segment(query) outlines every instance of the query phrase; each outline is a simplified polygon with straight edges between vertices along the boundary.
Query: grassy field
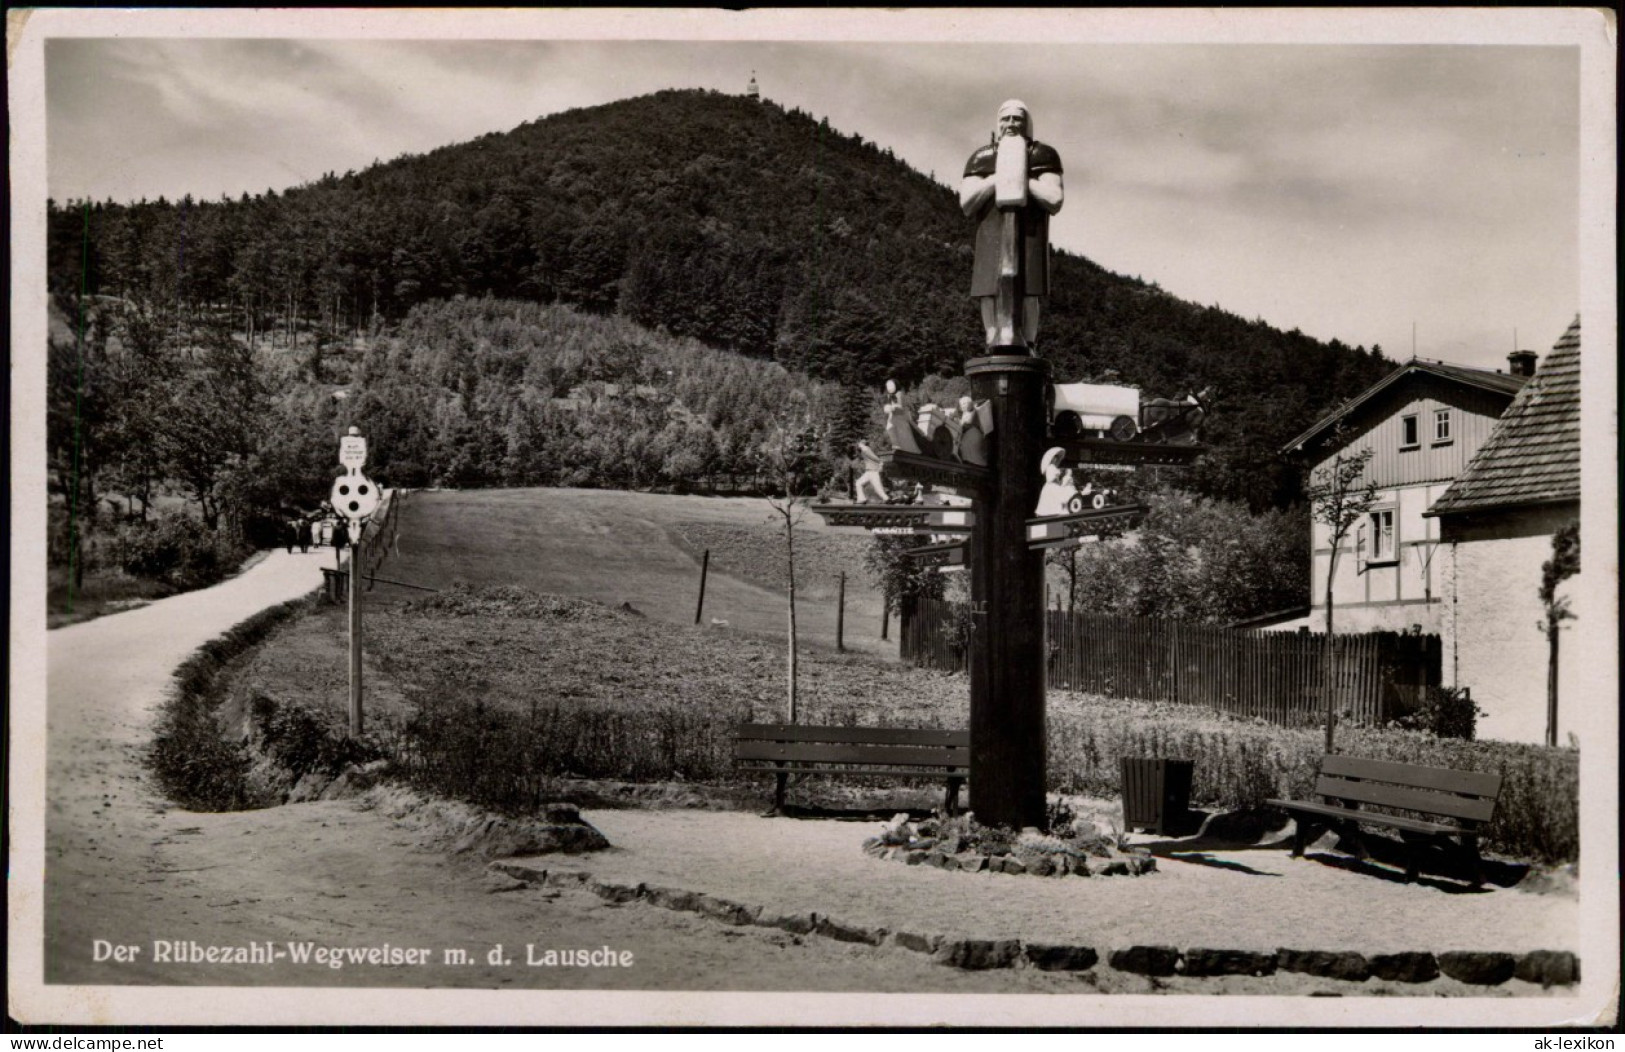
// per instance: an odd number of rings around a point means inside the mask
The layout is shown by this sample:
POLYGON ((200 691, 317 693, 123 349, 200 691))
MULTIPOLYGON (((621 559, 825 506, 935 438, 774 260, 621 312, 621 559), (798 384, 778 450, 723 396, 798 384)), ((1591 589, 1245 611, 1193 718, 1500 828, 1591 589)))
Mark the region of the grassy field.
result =
POLYGON ((70 587, 70 578, 67 569, 50 568, 47 579, 47 628, 52 629, 145 605, 154 600, 173 594, 173 590, 159 582, 138 578, 113 570, 87 572, 80 587, 70 587))
MULTIPOLYGON (((403 504, 398 549, 379 572, 385 577, 442 589, 460 581, 473 586, 514 585, 542 592, 578 596, 614 606, 626 603, 652 619, 692 626, 698 599, 702 553, 711 550, 702 623, 728 622, 711 629, 783 641, 787 631, 782 522, 764 500, 570 489, 417 491, 403 504)), ((868 538, 859 531, 832 531, 809 513, 796 528, 799 641, 833 648, 836 638, 838 574, 847 573, 844 641, 848 649, 878 655, 895 655, 895 623, 889 644, 880 640, 881 600, 861 566, 868 538)), ((380 583, 368 597, 369 602, 394 604, 422 594, 380 583)))

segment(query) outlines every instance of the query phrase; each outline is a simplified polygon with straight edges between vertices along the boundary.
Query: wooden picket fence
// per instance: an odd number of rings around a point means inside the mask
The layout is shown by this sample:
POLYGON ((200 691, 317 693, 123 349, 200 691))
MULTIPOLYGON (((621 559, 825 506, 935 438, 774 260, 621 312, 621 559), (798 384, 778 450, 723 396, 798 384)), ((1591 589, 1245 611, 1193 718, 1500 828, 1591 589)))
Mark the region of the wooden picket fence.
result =
POLYGON ((334 570, 323 569, 325 593, 328 601, 336 603, 346 601, 350 567, 359 560, 363 579, 372 577, 395 548, 399 523, 399 510, 410 491, 397 488, 386 491, 378 510, 371 518, 362 534, 362 542, 359 547, 351 545, 343 560, 344 569, 334 570))
MULTIPOLYGON (((1287 726, 1318 724, 1324 717, 1325 634, 1243 631, 1169 619, 1047 611, 1050 686, 1118 697, 1211 707, 1239 717, 1256 718, 1287 726)), ((1442 652, 1439 636, 1376 632, 1337 635, 1333 668, 1335 705, 1343 719, 1366 724, 1384 724, 1415 707, 1426 688, 1440 683, 1442 652)), ((919 599, 904 614, 900 636, 901 656, 919 667, 967 672, 967 618, 961 604, 919 599)))
POLYGON ((361 552, 362 575, 367 576, 374 574, 393 549, 397 538, 399 518, 398 511, 408 492, 399 488, 386 491, 378 512, 372 517, 363 533, 361 552))

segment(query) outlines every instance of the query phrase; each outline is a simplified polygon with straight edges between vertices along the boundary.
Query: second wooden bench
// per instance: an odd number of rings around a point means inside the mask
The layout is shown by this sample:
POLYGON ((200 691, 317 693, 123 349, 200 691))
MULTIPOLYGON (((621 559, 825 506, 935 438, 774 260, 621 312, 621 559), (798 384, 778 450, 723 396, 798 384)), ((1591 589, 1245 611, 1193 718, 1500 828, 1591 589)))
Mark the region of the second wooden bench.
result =
POLYGON ((1321 801, 1267 800, 1267 804, 1287 811, 1296 821, 1292 856, 1300 857, 1315 831, 1330 827, 1347 837, 1364 857, 1357 826, 1366 825, 1396 829, 1409 849, 1405 879, 1412 882, 1417 877, 1416 842, 1456 842, 1470 867, 1474 888, 1484 881, 1478 845, 1479 831, 1491 821, 1502 782, 1500 774, 1421 766, 1332 754, 1323 757, 1315 791, 1321 801), (1388 809, 1384 811, 1361 810, 1362 805, 1388 809), (1389 813, 1396 810, 1410 815, 1389 813))
POLYGON ((813 726, 794 724, 744 724, 735 731, 734 759, 740 771, 774 773, 776 779, 773 811, 782 811, 790 777, 857 775, 907 779, 943 780, 946 784, 943 808, 950 814, 956 810, 959 791, 969 774, 969 731, 925 729, 813 726))

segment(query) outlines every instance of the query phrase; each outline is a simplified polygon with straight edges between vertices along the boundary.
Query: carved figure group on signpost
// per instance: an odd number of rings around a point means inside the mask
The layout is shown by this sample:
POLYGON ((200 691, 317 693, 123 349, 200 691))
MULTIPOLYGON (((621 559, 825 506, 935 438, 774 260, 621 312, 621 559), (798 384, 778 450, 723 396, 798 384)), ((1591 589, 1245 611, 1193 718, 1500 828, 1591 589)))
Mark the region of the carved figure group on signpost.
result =
POLYGON ((1052 385, 1052 433, 1058 439, 1089 437, 1125 442, 1133 441, 1195 445, 1206 413, 1203 401, 1207 392, 1189 395, 1182 399, 1155 398, 1144 401, 1139 388, 1129 386, 1079 382, 1052 385))
POLYGON ((978 299, 988 348, 1025 348, 1036 355, 1040 308, 1049 291, 1048 219, 1061 209, 1064 199, 1061 157, 1052 147, 1034 139, 1032 115, 1026 104, 1013 98, 1000 106, 993 141, 973 153, 967 162, 959 193, 962 212, 977 221, 971 297, 978 299))
POLYGON ((978 406, 969 395, 959 398, 957 416, 950 416, 948 426, 955 436, 955 451, 960 460, 968 464, 983 466, 987 465, 987 439, 992 429, 992 416, 989 404, 985 401, 978 406))
POLYGON ((1066 514, 1067 504, 1075 492, 1062 484, 1062 470, 1059 465, 1065 451, 1058 447, 1047 450, 1040 463, 1040 472, 1044 480, 1034 515, 1038 517, 1066 514))
POLYGON ((898 455, 927 458, 949 465, 962 464, 980 468, 987 466, 988 438, 993 429, 993 415, 986 399, 979 403, 969 396, 961 396, 954 409, 946 409, 934 403, 922 404, 914 414, 910 414, 894 381, 887 381, 884 408, 886 417, 885 434, 892 447, 892 455, 881 458, 884 467, 887 461, 896 467, 898 455))
POLYGON ((1040 464, 1040 471, 1044 481, 1034 513, 1034 518, 1075 515, 1086 510, 1102 510, 1113 495, 1110 490, 1096 490, 1091 482, 1079 488, 1073 470, 1060 468, 1066 453, 1063 447, 1053 447, 1046 452, 1040 464))
POLYGON ((888 379, 886 386, 887 399, 884 405, 886 435, 894 450, 917 455, 922 454, 924 443, 909 417, 895 382, 888 379))
POLYGON ((860 441, 855 445, 862 460, 864 469, 855 482, 854 493, 854 500, 860 504, 869 502, 865 495, 866 491, 872 492, 877 503, 886 503, 887 495, 881 473, 882 461, 879 455, 865 442, 860 441))

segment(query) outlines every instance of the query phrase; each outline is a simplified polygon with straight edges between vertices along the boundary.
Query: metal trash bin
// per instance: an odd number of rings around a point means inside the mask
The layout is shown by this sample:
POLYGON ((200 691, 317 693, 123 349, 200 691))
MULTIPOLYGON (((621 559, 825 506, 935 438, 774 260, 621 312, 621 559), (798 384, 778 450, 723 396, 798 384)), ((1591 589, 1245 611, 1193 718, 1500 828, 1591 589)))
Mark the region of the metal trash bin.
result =
POLYGON ((1121 757, 1120 761, 1124 827, 1125 831, 1137 828, 1160 835, 1166 834, 1179 825, 1188 813, 1193 776, 1194 762, 1188 760, 1121 757))

